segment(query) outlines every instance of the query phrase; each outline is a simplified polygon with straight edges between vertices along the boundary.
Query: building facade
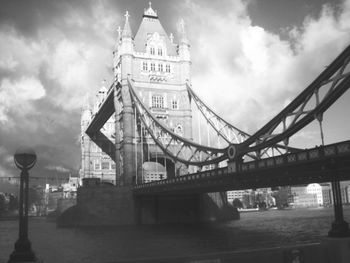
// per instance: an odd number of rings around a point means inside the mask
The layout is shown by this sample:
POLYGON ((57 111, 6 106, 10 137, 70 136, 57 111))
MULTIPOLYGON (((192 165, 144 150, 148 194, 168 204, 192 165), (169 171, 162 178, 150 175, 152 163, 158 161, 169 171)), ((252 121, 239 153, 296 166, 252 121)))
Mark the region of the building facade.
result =
POLYGON ((101 131, 103 133, 104 137, 92 140, 85 132, 92 118, 96 113, 107 95, 107 91, 105 80, 96 94, 91 106, 89 99, 86 101, 82 109, 81 124, 81 161, 80 178, 100 178, 102 182, 106 182, 114 184, 118 184, 118 178, 115 174, 115 169, 116 165, 114 160, 110 157, 113 150, 109 142, 114 142, 115 132, 115 119, 113 115, 103 127, 101 131))
POLYGON ((119 102, 115 102, 116 114, 105 125, 103 132, 109 140, 115 142, 115 160, 111 159, 105 148, 93 142, 85 133, 86 128, 101 103, 108 92, 106 88, 101 88, 96 98, 97 102, 93 110, 87 108, 83 109, 81 125, 82 129, 81 142, 82 160, 81 177, 97 177, 104 181, 112 182, 116 184, 130 184, 136 181, 170 177, 187 172, 187 167, 174 163, 164 155, 162 151, 157 147, 140 122, 134 120, 136 115, 130 98, 128 82, 131 81, 137 95, 158 120, 164 124, 175 133, 188 139, 192 139, 192 116, 190 100, 186 86, 190 84, 190 47, 185 28, 184 22, 181 22, 178 37, 178 44, 175 40, 173 33, 167 34, 160 22, 157 12, 150 5, 144 11, 141 23, 134 36, 129 23, 129 15, 126 11, 123 30, 119 28, 117 41, 113 55, 113 68, 115 80, 115 85, 120 85, 122 94, 119 102), (163 167, 164 172, 159 173, 159 164, 163 167), (155 161, 158 165, 143 165, 155 161))

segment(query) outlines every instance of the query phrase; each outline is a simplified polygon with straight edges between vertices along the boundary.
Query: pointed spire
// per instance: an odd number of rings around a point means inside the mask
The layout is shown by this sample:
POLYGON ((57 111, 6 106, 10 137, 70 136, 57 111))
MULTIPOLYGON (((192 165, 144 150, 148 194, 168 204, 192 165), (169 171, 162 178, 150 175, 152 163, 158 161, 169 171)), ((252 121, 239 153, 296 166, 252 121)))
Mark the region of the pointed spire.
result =
POLYGON ((181 43, 188 44, 189 42, 187 36, 187 35, 186 31, 185 26, 186 28, 185 23, 183 18, 182 17, 179 24, 180 38, 180 45, 181 43))
POLYGON ((103 95, 107 93, 107 91, 108 91, 106 87, 107 82, 104 78, 101 82, 101 87, 98 92, 98 94, 103 94, 103 95))
POLYGON ((143 17, 158 18, 157 14, 157 10, 153 10, 152 5, 151 1, 150 3, 149 1, 149 6, 146 10, 146 8, 144 9, 144 13, 143 17))
POLYGON ((119 25, 117 30, 118 34, 118 39, 122 38, 121 37, 121 35, 122 31, 120 26, 119 25))
POLYGON ((124 16, 125 16, 125 23, 124 28, 122 32, 122 37, 132 37, 132 34, 131 29, 129 23, 129 16, 130 16, 127 10, 124 16))
POLYGON ((117 30, 118 34, 118 36, 115 46, 115 50, 114 48, 113 54, 118 51, 120 43, 122 31, 120 26, 119 25, 117 30))
POLYGON ((85 110, 90 110, 90 95, 88 92, 84 97, 83 99, 82 108, 83 112, 85 110))

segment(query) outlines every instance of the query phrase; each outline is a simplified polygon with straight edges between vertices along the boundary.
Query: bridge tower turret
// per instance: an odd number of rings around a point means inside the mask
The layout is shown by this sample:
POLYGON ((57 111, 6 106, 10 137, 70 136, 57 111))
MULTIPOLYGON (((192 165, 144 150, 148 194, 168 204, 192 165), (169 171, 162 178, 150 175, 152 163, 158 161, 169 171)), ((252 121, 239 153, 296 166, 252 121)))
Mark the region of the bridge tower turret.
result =
POLYGON ((178 48, 179 58, 180 56, 181 70, 181 76, 184 82, 190 82, 190 67, 191 63, 190 54, 190 46, 185 27, 185 23, 183 19, 182 20, 181 18, 179 31, 180 35, 180 39, 178 48))
POLYGON ((120 34, 119 30, 118 51, 114 59, 116 79, 121 85, 121 103, 119 100, 118 96, 115 96, 115 102, 116 108, 120 108, 120 110, 116 110, 116 132, 118 132, 121 128, 123 132, 122 136, 118 136, 118 141, 116 141, 116 164, 118 167, 116 172, 120 171, 120 185, 131 185, 136 172, 135 162, 134 140, 134 114, 128 84, 128 78, 132 78, 134 45, 133 41, 131 28, 130 28, 128 11, 126 11, 124 28, 120 34), (122 159, 122 164, 120 163, 122 159))
MULTIPOLYGON (((190 82, 190 47, 183 21, 179 33, 179 44, 175 43, 173 34, 167 34, 160 22, 157 12, 150 4, 144 11, 141 23, 134 38, 129 23, 129 13, 125 13, 125 23, 123 29, 118 28, 118 37, 114 54, 114 67, 115 79, 119 86, 114 100, 116 112, 116 132, 120 131, 116 139, 116 173, 121 173, 121 181, 123 185, 130 185, 136 176, 140 181, 143 171, 143 162, 157 162, 165 167, 166 173, 159 176, 173 176, 177 173, 187 173, 186 167, 174 164, 155 144, 151 139, 146 137, 141 139, 141 126, 135 127, 135 114, 133 110, 128 83, 128 78, 132 83, 134 89, 142 99, 143 103, 148 107, 157 118, 176 133, 188 139, 192 139, 192 117, 190 101, 186 87, 190 82)), ((153 174, 158 173, 160 169, 156 169, 153 174)))
POLYGON ((134 49, 133 46, 132 32, 130 27, 129 20, 129 16, 130 16, 126 10, 125 18, 125 22, 123 30, 121 34, 120 56, 121 64, 121 80, 125 80, 128 76, 132 74, 132 58, 134 49))
POLYGON ((91 120, 92 114, 91 109, 89 103, 88 96, 87 96, 84 103, 83 104, 82 108, 81 121, 81 138, 80 136, 81 144, 81 150, 82 154, 81 163, 81 170, 82 172, 81 177, 83 178, 87 177, 91 177, 91 162, 90 158, 91 146, 91 139, 87 136, 85 132, 91 120))

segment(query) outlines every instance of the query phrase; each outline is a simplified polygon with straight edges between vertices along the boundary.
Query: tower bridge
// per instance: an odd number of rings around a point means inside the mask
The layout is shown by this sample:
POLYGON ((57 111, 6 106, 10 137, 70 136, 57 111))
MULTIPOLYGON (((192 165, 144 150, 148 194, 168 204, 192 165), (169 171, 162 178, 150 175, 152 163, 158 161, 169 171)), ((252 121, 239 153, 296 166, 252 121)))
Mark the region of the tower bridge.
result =
POLYGON ((350 142, 346 141, 324 146, 322 125, 323 115, 346 91, 350 86, 350 46, 345 49, 316 79, 270 121, 253 134, 249 134, 226 121, 205 104, 192 89, 190 69, 190 46, 184 23, 181 23, 177 45, 172 34, 168 35, 163 28, 156 13, 150 5, 144 12, 142 22, 134 37, 129 24, 129 14, 126 12, 123 30, 118 30, 118 38, 114 53, 114 72, 115 80, 108 90, 103 89, 99 104, 94 113, 88 108, 83 109, 82 136, 84 141, 82 164, 83 172, 82 176, 86 178, 94 177, 91 167, 91 156, 86 149, 96 144, 106 152, 115 165, 113 183, 117 186, 112 189, 93 187, 81 187, 78 193, 78 206, 80 210, 94 215, 97 220, 118 224, 167 222, 172 221, 183 222, 210 219, 208 218, 231 219, 234 212, 225 199, 225 194, 227 190, 321 182, 332 182, 336 219, 331 232, 334 235, 349 234, 348 225, 342 218, 341 201, 339 194, 339 181, 350 179, 350 142), (320 123, 322 146, 304 150, 289 145, 290 138, 313 121, 320 123), (146 163, 156 162, 164 167, 164 177, 160 180, 146 183, 145 176, 153 171, 145 171, 144 164, 146 163), (96 202, 109 202, 110 211, 102 216, 96 214, 93 207, 96 202), (103 129, 107 122, 112 123, 113 134, 105 135, 103 129), (94 201, 88 198, 92 196, 102 196, 94 201))

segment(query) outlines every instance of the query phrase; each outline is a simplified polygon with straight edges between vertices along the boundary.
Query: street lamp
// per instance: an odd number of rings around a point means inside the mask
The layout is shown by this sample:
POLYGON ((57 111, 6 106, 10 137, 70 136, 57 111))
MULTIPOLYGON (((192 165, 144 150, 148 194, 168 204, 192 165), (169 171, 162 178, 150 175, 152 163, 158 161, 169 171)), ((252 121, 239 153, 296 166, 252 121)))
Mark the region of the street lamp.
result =
POLYGON ((21 171, 20 180, 19 213, 19 237, 15 244, 15 250, 10 256, 8 263, 19 262, 33 262, 37 261, 36 257, 34 253, 31 248, 31 243, 28 237, 28 199, 29 179, 29 175, 28 170, 32 168, 35 165, 37 157, 33 149, 26 147, 20 147, 16 152, 14 156, 14 161, 16 165, 21 171))

